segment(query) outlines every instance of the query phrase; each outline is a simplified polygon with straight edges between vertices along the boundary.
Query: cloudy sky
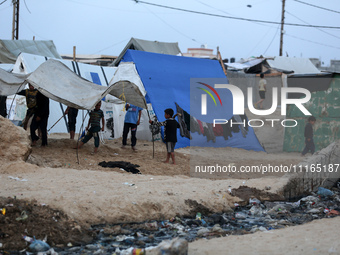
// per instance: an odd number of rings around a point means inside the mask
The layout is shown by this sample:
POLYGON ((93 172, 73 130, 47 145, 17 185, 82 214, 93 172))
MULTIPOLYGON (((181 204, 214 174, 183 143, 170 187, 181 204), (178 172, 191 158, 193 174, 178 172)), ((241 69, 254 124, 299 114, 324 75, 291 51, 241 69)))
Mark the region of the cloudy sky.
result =
MULTIPOLYGON (((170 1, 160 0, 145 0, 137 2, 132 0, 20 0, 19 39, 32 40, 34 35, 36 40, 53 40, 60 54, 72 54, 74 45, 77 49, 77 54, 99 54, 118 55, 132 36, 141 39, 165 42, 178 42, 181 52, 187 52, 187 48, 195 48, 205 45, 216 53, 216 48, 219 47, 222 57, 227 58, 233 57, 237 60, 254 56, 278 56, 280 43, 280 27, 282 7, 282 0, 174 0, 170 1)), ((293 57, 320 58, 325 65, 329 65, 330 59, 340 59, 340 9, 339 0, 286 0, 285 9, 285 22, 283 44, 283 55, 293 57)), ((0 39, 11 39, 13 9, 11 0, 0 0, 0 39)))

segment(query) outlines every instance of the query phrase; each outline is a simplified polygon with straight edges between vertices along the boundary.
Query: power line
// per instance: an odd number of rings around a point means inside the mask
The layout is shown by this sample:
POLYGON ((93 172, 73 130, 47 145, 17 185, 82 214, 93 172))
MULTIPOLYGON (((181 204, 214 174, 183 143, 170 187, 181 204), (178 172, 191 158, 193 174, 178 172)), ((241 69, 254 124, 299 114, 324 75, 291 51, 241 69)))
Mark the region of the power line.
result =
POLYGON ((340 12, 338 11, 333 10, 318 6, 312 4, 297 0, 293 0, 295 1, 306 5, 321 9, 332 12, 340 14, 340 12))
POLYGON ((156 17, 159 19, 168 26, 170 27, 177 32, 187 38, 197 43, 200 43, 202 45, 203 43, 198 42, 196 39, 192 38, 191 38, 187 35, 176 29, 168 23, 153 12, 150 10, 145 6, 146 9, 156 17))
MULTIPOLYGON (((231 15, 231 13, 229 13, 220 9, 214 7, 203 2, 199 0, 195 0, 200 3, 201 3, 201 4, 211 8, 218 11, 222 12, 226 14, 231 15)), ((273 27, 260 23, 261 24, 254 22, 255 23, 259 25, 264 26, 271 27, 271 28, 273 27)))
MULTIPOLYGON (((315 28, 318 30, 322 32, 338 39, 340 39, 340 37, 337 36, 327 32, 319 28, 315 28)), ((307 24, 308 24, 308 23, 298 17, 287 11, 285 12, 287 13, 299 20, 307 24)))
POLYGON ((1 2, 0 5, 1 5, 7 1, 8 0, 5 0, 1 2))
POLYGON ((280 26, 278 26, 278 27, 275 34, 274 35, 270 43, 262 55, 265 55, 267 51, 272 44, 274 40, 275 39, 277 34, 280 29, 280 26))
MULTIPOLYGON (((240 20, 247 21, 263 23, 276 24, 281 24, 281 22, 270 21, 258 20, 253 19, 241 18, 229 16, 222 15, 209 13, 197 11, 190 10, 174 7, 156 4, 138 0, 131 0, 134 1, 137 3, 140 3, 154 6, 164 8, 175 10, 192 13, 204 15, 217 17, 224 18, 240 20)), ((289 23, 285 23, 285 25, 294 26, 306 27, 323 28, 340 29, 340 27, 327 26, 311 25, 299 24, 289 23)))
POLYGON ((100 50, 93 53, 91 54, 96 54, 108 49, 113 47, 114 46, 115 46, 122 43, 123 42, 127 41, 128 40, 130 39, 128 38, 126 39, 125 39, 119 42, 113 44, 105 48, 100 50))
POLYGON ((323 46, 324 46, 336 49, 340 49, 340 47, 333 46, 321 43, 316 42, 314 41, 308 40, 304 38, 297 37, 289 34, 284 34, 287 36, 289 36, 293 38, 308 42, 316 44, 323 46))

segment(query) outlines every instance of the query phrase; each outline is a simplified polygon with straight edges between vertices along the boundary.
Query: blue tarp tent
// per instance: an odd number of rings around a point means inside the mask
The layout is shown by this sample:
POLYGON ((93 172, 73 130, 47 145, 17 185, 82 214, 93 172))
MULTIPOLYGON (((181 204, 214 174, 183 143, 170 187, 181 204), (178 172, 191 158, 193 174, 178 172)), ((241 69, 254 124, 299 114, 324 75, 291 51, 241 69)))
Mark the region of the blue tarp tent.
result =
MULTIPOLYGON (((200 78, 205 81, 206 78, 223 78, 227 80, 222 68, 217 60, 203 59, 154 53, 132 50, 128 50, 123 57, 122 62, 133 62, 147 93, 145 97, 147 103, 151 103, 154 111, 159 121, 164 121, 164 110, 171 107, 176 113, 176 103, 187 113, 192 117, 201 118, 195 113, 200 107, 200 101, 196 102, 197 106, 191 101, 190 93, 195 93, 200 90, 194 89, 201 84, 195 83, 194 78, 200 78), (189 109, 194 106, 195 109, 189 109)), ((242 132, 232 133, 232 137, 225 138, 221 136, 207 142, 207 137, 201 134, 191 132, 192 140, 181 136, 179 129, 178 131, 176 148, 191 146, 197 146, 199 141, 203 141, 205 147, 234 147, 258 151, 264 151, 258 140, 252 128, 248 127, 247 134, 244 138, 242 132)), ((226 120, 232 118, 232 97, 230 92, 225 89, 224 93, 220 93, 223 101, 223 107, 219 107, 217 112, 223 112, 223 116, 226 120)), ((210 106, 211 102, 208 102, 208 109, 210 106)))

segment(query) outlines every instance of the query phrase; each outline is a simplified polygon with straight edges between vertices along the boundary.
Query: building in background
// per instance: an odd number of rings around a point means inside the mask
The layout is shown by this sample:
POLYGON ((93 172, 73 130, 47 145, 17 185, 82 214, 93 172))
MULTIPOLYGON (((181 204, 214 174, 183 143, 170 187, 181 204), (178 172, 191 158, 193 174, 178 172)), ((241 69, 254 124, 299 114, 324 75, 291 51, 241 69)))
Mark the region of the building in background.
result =
POLYGON ((213 53, 213 49, 209 49, 208 50, 207 45, 202 45, 201 48, 189 48, 187 49, 187 53, 182 53, 183 56, 194 57, 200 58, 204 58, 217 59, 218 58, 217 54, 215 54, 213 53))
POLYGON ((310 59, 312 62, 320 71, 335 72, 339 73, 340 71, 340 60, 330 60, 330 65, 328 66, 324 66, 324 62, 317 58, 310 58, 310 59))

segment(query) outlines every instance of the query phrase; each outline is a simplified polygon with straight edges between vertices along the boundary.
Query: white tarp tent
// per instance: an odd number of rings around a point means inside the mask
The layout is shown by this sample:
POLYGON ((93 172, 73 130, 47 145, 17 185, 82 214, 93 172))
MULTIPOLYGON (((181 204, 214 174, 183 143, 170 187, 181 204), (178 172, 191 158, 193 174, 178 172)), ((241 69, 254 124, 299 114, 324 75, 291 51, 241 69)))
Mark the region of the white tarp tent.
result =
MULTIPOLYGON (((60 133, 67 132, 66 121, 60 121, 55 124, 63 115, 66 105, 75 107, 79 109, 93 109, 95 105, 101 98, 106 97, 103 101, 102 108, 104 112, 106 123, 114 121, 114 129, 112 130, 106 125, 103 138, 111 138, 113 133, 115 138, 121 137, 125 115, 124 102, 127 98, 134 104, 146 108, 145 98, 144 100, 145 92, 144 87, 138 76, 133 63, 125 63, 120 67, 103 67, 77 63, 72 61, 62 61, 29 54, 21 54, 18 58, 14 68, 13 72, 24 74, 30 73, 28 77, 24 76, 17 78, 18 74, 0 73, 0 77, 6 81, 1 83, 0 78, 0 94, 5 95, 13 94, 21 90, 20 85, 24 85, 28 81, 41 92, 53 100, 50 100, 50 115, 49 119, 48 130, 53 126, 52 133, 60 133), (5 82, 10 82, 8 75, 12 75, 12 79, 16 81, 17 86, 12 88, 10 93, 1 92, 1 88, 6 88, 5 82), (109 84, 118 85, 108 88, 108 78, 112 78, 109 84), (111 95, 111 94, 118 96, 121 100, 111 95), (71 67, 75 72, 70 71, 71 67)), ((149 130, 148 118, 148 112, 143 110, 141 122, 136 136, 140 139, 151 140, 151 134, 149 130)), ((25 113, 25 108, 22 108, 23 100, 12 100, 10 97, 8 105, 13 113, 13 107, 21 110, 16 114, 21 120, 25 113), (18 104, 12 105, 14 101, 18 104)), ((77 131, 84 120, 87 125, 86 111, 79 111, 77 122, 77 131)))

